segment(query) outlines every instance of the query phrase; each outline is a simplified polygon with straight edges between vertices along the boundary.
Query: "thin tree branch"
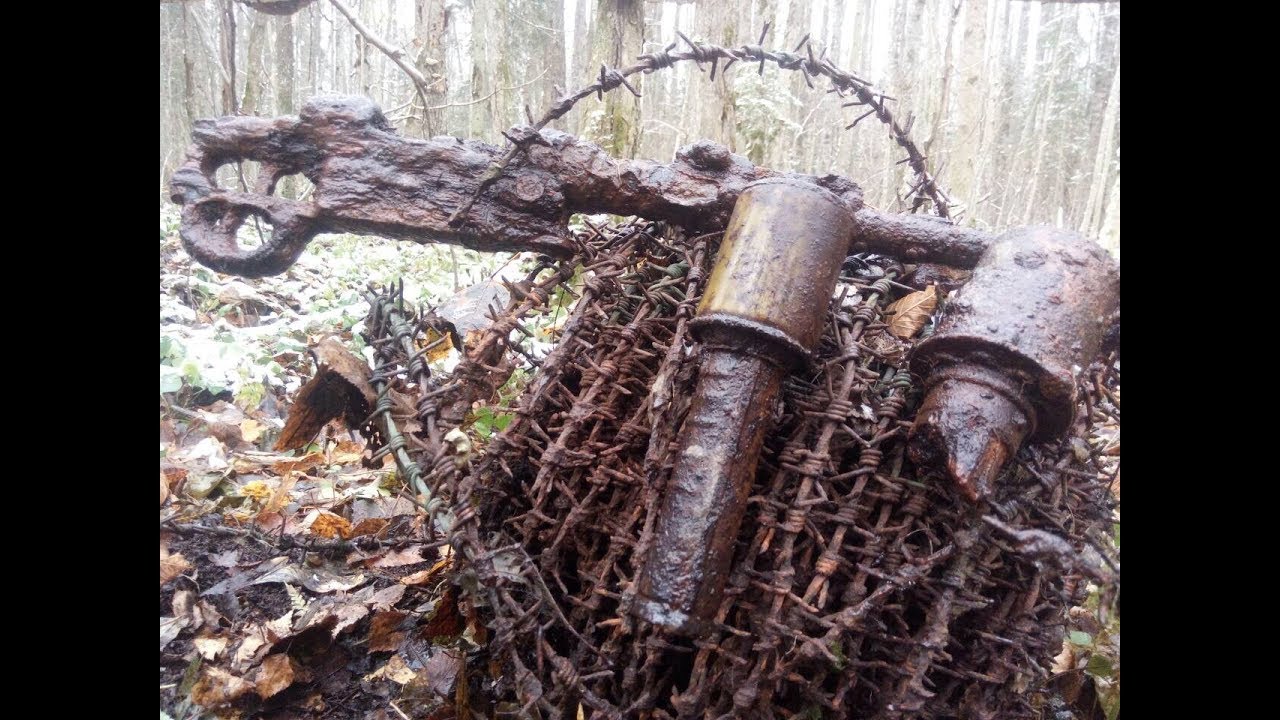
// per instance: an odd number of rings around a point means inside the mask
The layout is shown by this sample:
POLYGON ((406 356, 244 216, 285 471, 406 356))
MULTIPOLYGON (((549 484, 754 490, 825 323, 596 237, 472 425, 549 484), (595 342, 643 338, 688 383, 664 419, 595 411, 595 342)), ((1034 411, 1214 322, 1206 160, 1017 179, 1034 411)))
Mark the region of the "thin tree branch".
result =
POLYGON ((405 60, 405 54, 403 50, 398 48, 393 48, 386 42, 365 27, 352 10, 340 0, 330 0, 331 4, 346 17, 356 31, 368 42, 373 45, 381 51, 404 72, 408 75, 423 96, 424 105, 427 103, 425 99, 430 83, 420 71, 405 60))
POLYGON ((530 85, 542 79, 549 70, 544 68, 543 72, 534 78, 522 84, 513 86, 496 89, 484 97, 469 101, 450 103, 429 107, 426 109, 432 111, 455 107, 460 107, 467 106, 479 103, 489 99, 498 93, 521 89, 530 85))

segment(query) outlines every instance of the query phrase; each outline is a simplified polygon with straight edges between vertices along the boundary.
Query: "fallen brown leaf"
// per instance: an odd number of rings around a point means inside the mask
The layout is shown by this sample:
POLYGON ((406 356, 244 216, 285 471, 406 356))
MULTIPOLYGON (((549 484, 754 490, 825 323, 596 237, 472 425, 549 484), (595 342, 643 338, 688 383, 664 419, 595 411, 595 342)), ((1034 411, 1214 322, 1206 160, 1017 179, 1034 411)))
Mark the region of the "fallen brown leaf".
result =
POLYGON ((194 639, 193 644, 198 654, 206 660, 213 661, 217 659, 227 648, 229 641, 227 637, 204 637, 194 639))
POLYGON ((191 694, 191 700, 197 704, 207 707, 214 707, 228 704, 254 690, 253 684, 222 669, 212 666, 207 666, 203 671, 200 678, 192 689, 191 694))
POLYGON ((376 613, 371 620, 367 647, 370 652, 381 652, 398 650, 407 633, 397 631, 407 614, 401 611, 390 610, 376 613))
POLYGON ((400 550, 393 550, 378 558, 366 562, 366 566, 372 568, 386 568, 417 564, 424 562, 421 545, 412 545, 400 550))
POLYGON ((390 521, 385 518, 366 518, 356 523, 351 532, 351 537, 359 537, 369 535, 378 535, 389 525, 390 521))
POLYGON ((339 538, 346 539, 350 537, 352 530, 350 522, 346 519, 333 513, 325 511, 320 513, 310 527, 311 533, 320 537, 329 538, 339 538))
POLYGON ((410 669, 401 656, 397 654, 392 656, 383 667, 363 677, 367 681, 374 681, 382 679, 391 680, 401 685, 407 684, 415 677, 416 673, 410 669))
POLYGON ((313 452, 298 458, 286 458, 275 462, 270 466, 272 471, 279 475, 283 476, 291 473, 304 472, 321 465, 325 462, 323 453, 317 452, 313 452))
POLYGON ((353 627, 361 620, 369 614, 369 608, 361 602, 338 602, 326 606, 311 620, 300 619, 299 624, 295 629, 300 630, 314 626, 324 626, 330 624, 330 636, 334 638, 353 627))
POLYGON ((239 428, 243 441, 250 444, 257 443, 268 427, 255 420, 250 418, 244 420, 239 423, 239 428))
MULTIPOLYGON (((445 707, 454 706, 458 699, 454 690, 461 690, 459 681, 465 674, 462 654, 447 649, 431 654, 423 663, 422 669, 410 683, 406 684, 403 695, 407 697, 415 697, 426 703, 445 701, 445 707)), ((450 712, 449 717, 469 717, 471 713, 457 714, 450 712)), ((467 704, 464 696, 463 702, 453 709, 463 707, 467 704)))
POLYGON ((331 451, 329 460, 330 464, 346 465, 355 463, 361 460, 363 456, 363 444, 348 440, 341 440, 331 451))
POLYGON ((240 550, 234 548, 220 553, 211 553, 206 556, 213 565, 224 568, 234 568, 238 565, 239 561, 240 550))
POLYGON ((246 419, 243 412, 233 404, 223 401, 219 401, 210 406, 211 411, 200 411, 199 415, 205 423, 209 433, 215 437, 228 447, 233 448, 241 444, 242 440, 241 423, 246 419))
POLYGON ((238 670, 245 670, 254 664, 268 645, 268 638, 265 629, 258 626, 254 626, 236 649, 231 659, 231 666, 238 670))
POLYGON ((888 331, 900 339, 909 339, 919 332, 927 322, 937 306, 937 295, 936 286, 930 285, 924 290, 911 293, 901 298, 886 308, 885 313, 888 318, 888 331))
POLYGON ((439 561, 429 569, 410 574, 400 579, 400 583, 408 586, 423 585, 428 583, 451 565, 451 558, 446 558, 439 561))
POLYGON ((267 656, 262 662, 254 681, 255 688, 259 696, 265 700, 277 694, 292 685, 299 677, 299 672, 291 658, 285 653, 267 656))
POLYGON ((273 583, 286 583, 303 586, 315 593, 324 594, 340 591, 349 591, 365 583, 367 579, 363 573, 357 573, 353 575, 339 574, 323 567, 303 567, 291 564, 287 556, 280 556, 264 562, 255 568, 229 578, 204 591, 203 595, 233 594, 250 585, 273 583))
POLYGON ((161 586, 179 576, 191 568, 191 564, 179 553, 174 554, 170 554, 166 545, 162 542, 160 548, 160 584, 161 586))
POLYGON ((160 506, 163 506, 169 495, 169 485, 162 470, 160 473, 159 480, 160 506))
POLYGON ((290 492, 297 482, 299 475, 294 472, 287 472, 282 474, 282 478, 280 484, 276 489, 259 514, 260 518, 272 514, 277 513, 287 505, 291 497, 290 492))
POLYGON ((187 617, 175 616, 161 616, 159 623, 160 647, 161 651, 180 634, 182 630, 189 626, 190 622, 187 617))
POLYGON ((403 585, 396 584, 387 587, 374 593, 368 602, 370 607, 376 610, 385 610, 390 609, 403 598, 407 588, 403 585))
POLYGON ((457 590, 451 584, 436 604, 435 611, 420 632, 418 636, 426 640, 434 640, 438 638, 451 638, 462 634, 465 626, 465 620, 459 610, 457 590))
POLYGON ((189 471, 185 468, 172 465, 162 465, 160 469, 162 476, 165 480, 171 493, 176 493, 180 491, 183 483, 187 478, 189 471))
POLYGON ((288 556, 279 556, 263 562, 252 569, 229 577, 202 592, 204 596, 223 594, 233 594, 263 578, 272 574, 281 568, 288 567, 289 560, 288 556))

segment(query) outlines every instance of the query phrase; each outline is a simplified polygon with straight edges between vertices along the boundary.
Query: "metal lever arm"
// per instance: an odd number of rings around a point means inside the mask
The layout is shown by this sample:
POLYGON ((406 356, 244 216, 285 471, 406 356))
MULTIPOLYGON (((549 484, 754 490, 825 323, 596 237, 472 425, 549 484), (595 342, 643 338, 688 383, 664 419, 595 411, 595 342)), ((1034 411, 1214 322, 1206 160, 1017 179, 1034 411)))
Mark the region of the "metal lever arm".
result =
POLYGON ((861 189, 848 178, 780 173, 756 166, 722 146, 704 140, 681 149, 672 163, 614 159, 595 145, 560 132, 516 128, 507 135, 523 148, 523 158, 482 192, 460 226, 450 226, 449 216, 478 190, 502 150, 482 142, 440 137, 422 141, 398 136, 375 104, 366 98, 334 96, 309 100, 297 117, 276 118, 230 117, 197 122, 187 160, 171 179, 171 198, 184 206, 182 232, 185 248, 199 261, 219 271, 254 277, 284 272, 317 233, 352 232, 420 242, 447 242, 483 251, 533 251, 564 258, 575 250, 566 225, 573 212, 631 215, 675 223, 697 233, 725 229, 739 195, 754 181, 780 177, 807 183, 834 193, 855 217, 854 230, 842 240, 848 249, 892 254, 905 260, 973 267, 992 239, 986 233, 916 216, 884 214, 863 207, 861 189), (261 180, 251 194, 218 188, 214 175, 220 166, 244 160, 262 162, 261 180), (261 247, 246 248, 235 242, 235 230, 252 214, 272 225, 274 233, 261 247), (271 197, 277 181, 289 174, 303 174, 316 188, 306 203, 271 197))

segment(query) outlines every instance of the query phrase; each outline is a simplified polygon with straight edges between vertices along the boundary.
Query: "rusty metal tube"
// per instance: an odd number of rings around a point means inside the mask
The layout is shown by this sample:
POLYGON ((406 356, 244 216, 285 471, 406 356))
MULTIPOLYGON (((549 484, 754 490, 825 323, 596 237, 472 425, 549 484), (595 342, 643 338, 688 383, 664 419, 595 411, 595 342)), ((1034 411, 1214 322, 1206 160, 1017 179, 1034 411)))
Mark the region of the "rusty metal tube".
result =
POLYGON ((763 442, 771 425, 783 377, 792 369, 802 365, 819 341, 854 221, 850 207, 829 191, 807 182, 772 178, 747 187, 736 204, 696 319, 690 324, 703 347, 695 393, 680 436, 677 459, 656 525, 654 544, 639 577, 634 611, 649 621, 681 632, 696 633, 718 609, 763 442))
POLYGON ((712 349, 701 358, 695 394, 681 433, 678 459, 659 518, 656 543, 644 569, 636 609, 648 621, 680 630, 695 632, 701 620, 714 616, 727 578, 737 534, 754 479, 757 462, 785 371, 761 357, 723 349, 712 349))
POLYGON ((911 360, 912 372, 924 378, 926 396, 911 433, 910 453, 915 463, 945 465, 952 480, 972 502, 989 495, 993 482, 1026 438, 1038 442, 1061 436, 1071 425, 1077 398, 1074 367, 1084 367, 1098 355, 1109 328, 1117 321, 1119 310, 1119 266, 1100 246, 1078 234, 1049 226, 1016 229, 998 237, 976 267, 972 278, 947 304, 934 335, 917 345, 911 360))

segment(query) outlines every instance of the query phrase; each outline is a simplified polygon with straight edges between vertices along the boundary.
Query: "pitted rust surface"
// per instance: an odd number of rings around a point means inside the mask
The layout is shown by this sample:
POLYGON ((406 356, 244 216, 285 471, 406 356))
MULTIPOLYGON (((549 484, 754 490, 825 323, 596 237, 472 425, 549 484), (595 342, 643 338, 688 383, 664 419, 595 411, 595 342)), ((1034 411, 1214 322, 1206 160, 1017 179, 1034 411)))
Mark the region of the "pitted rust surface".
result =
POLYGON ((1071 425, 1078 399, 1075 368, 1087 366, 1101 350, 1109 329, 1119 320, 1119 267, 1101 247, 1075 233, 1048 227, 1032 227, 1007 232, 993 244, 974 271, 973 276, 946 305, 935 333, 915 348, 911 362, 912 371, 922 377, 931 396, 915 427, 917 460, 945 458, 951 477, 974 499, 982 496, 1025 436, 1038 440, 1060 437, 1071 425))
POLYGON ((773 423, 783 372, 776 364, 757 356, 720 349, 704 350, 688 416, 680 432, 674 468, 658 518, 654 543, 639 582, 636 612, 651 622, 694 634, 706 632, 706 622, 718 609, 732 563, 736 540, 753 482, 763 439, 773 423))
MULTIPOLYGON (((716 325, 715 317, 731 316, 765 327, 784 337, 793 354, 806 355, 815 346, 825 323, 825 316, 854 226, 850 209, 837 196, 813 185, 785 179, 771 179, 752 184, 740 195, 700 306, 694 328, 716 325)), ((743 344, 759 342, 748 328, 737 335, 743 344)), ((779 363, 789 363, 797 358, 778 357, 779 363)))
POLYGON ((782 178, 759 181, 740 194, 691 328, 705 348, 689 414, 682 428, 674 468, 658 518, 655 541, 639 582, 638 612, 652 622, 686 632, 700 633, 719 605, 733 557, 732 553, 765 433, 771 428, 780 384, 787 370, 803 367, 821 337, 853 224, 851 210, 838 196, 810 184, 782 178))
POLYGON ((440 137, 424 141, 397 136, 377 106, 365 97, 334 96, 311 99, 296 118, 227 117, 197 122, 187 160, 170 181, 171 198, 184 206, 181 234, 187 251, 200 262, 218 271, 256 277, 284 272, 317 233, 351 232, 411 241, 455 243, 478 250, 528 250, 563 258, 576 252, 565 229, 572 212, 609 213, 673 222, 697 233, 724 229, 739 195, 754 181, 777 177, 818 186, 836 195, 857 218, 857 230, 845 238, 881 252, 895 250, 917 260, 972 266, 989 236, 947 224, 879 213, 862 207, 862 192, 851 180, 833 175, 819 177, 777 172, 758 167, 713 142, 701 141, 681 150, 670 165, 646 160, 614 160, 596 145, 560 132, 517 128, 508 134, 520 143, 526 158, 513 171, 496 177, 487 175, 502 149, 482 142, 440 137), (213 175, 221 165, 246 159, 263 163, 260 184, 251 193, 218 188, 213 175), (239 247, 234 232, 251 214, 273 226, 272 237, 258 249, 239 247), (282 177, 301 172, 316 188, 306 203, 271 196, 282 177), (460 222, 453 218, 456 208, 467 203, 468 213, 460 222), (488 188, 477 202, 469 203, 483 186, 488 188))
POLYGON ((973 502, 991 496, 995 479, 1014 456, 1031 429, 1034 413, 1006 376, 977 365, 965 363, 930 375, 927 381, 929 389, 913 427, 912 459, 917 466, 944 469, 956 483, 960 491, 973 502))

